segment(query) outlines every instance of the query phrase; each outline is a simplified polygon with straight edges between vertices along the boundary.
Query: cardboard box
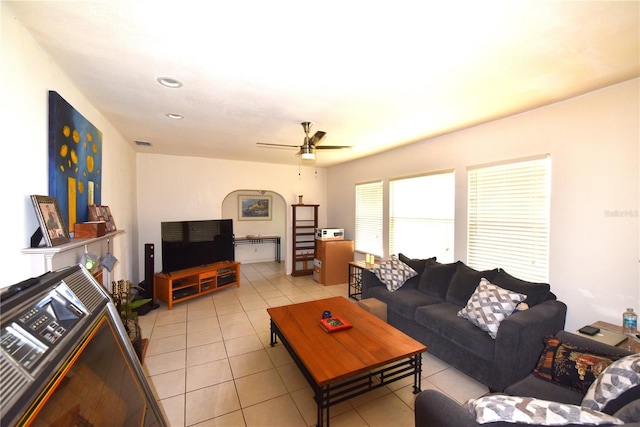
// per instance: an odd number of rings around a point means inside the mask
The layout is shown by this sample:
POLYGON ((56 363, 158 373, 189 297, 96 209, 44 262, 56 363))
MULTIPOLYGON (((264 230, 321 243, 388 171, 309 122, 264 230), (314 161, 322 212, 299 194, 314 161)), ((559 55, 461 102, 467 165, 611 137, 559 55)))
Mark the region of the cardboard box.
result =
POLYGON ((106 222, 102 221, 90 221, 92 222, 76 223, 74 229, 74 238, 94 238, 104 236, 106 232, 106 222))

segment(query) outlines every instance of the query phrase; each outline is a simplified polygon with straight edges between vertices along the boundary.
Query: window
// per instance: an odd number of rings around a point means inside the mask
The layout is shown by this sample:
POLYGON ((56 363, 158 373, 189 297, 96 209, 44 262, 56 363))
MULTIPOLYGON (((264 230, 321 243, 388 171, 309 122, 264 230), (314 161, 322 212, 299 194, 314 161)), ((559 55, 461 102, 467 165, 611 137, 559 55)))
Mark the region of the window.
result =
POLYGON ((439 262, 453 262, 455 198, 455 175, 453 171, 448 171, 442 173, 392 180, 390 186, 390 254, 396 254, 400 252, 412 258, 424 258, 436 256, 439 262))
POLYGON ((356 185, 356 207, 355 250, 360 252, 373 254, 379 256, 383 256, 383 190, 382 181, 356 185))
POLYGON ((503 268, 510 274, 524 280, 548 282, 549 224, 550 198, 550 158, 546 156, 542 158, 530 159, 490 166, 472 168, 468 169, 468 265, 479 270, 492 269, 498 267, 503 268))

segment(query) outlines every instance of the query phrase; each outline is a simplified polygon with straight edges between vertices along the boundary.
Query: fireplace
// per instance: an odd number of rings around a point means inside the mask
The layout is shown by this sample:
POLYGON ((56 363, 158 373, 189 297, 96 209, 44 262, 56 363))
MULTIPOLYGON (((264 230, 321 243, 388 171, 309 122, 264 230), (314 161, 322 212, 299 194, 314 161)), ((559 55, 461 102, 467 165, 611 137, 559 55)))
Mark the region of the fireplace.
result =
POLYGON ((95 426, 108 425, 131 426, 165 426, 166 422, 154 397, 116 310, 108 294, 82 266, 73 266, 19 283, 4 290, 0 297, 1 336, 0 341, 0 401, 1 425, 66 426, 95 426))

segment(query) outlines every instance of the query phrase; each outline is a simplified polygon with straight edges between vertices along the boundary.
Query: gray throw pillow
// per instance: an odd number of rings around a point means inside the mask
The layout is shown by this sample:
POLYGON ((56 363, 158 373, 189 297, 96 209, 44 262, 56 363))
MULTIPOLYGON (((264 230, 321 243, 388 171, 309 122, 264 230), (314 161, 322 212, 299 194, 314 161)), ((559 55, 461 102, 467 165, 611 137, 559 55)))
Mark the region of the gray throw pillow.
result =
POLYGON ((498 271, 498 269, 482 271, 478 271, 461 262, 457 266, 456 272, 451 279, 446 295, 446 300, 461 307, 464 307, 483 277, 492 282, 498 271))
POLYGON ((480 424, 495 422, 501 422, 546 425, 552 426, 572 424, 593 425, 609 424, 622 425, 623 421, 615 417, 584 407, 528 397, 523 397, 500 395, 491 395, 468 401, 467 406, 470 412, 476 416, 476 421, 480 424))

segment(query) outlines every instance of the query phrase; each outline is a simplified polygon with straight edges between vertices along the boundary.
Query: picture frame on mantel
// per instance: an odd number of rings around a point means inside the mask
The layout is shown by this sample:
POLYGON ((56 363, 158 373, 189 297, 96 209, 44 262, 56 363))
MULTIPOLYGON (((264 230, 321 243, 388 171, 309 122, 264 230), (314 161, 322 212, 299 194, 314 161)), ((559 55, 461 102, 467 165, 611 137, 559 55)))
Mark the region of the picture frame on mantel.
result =
POLYGON ((56 198, 50 196, 32 195, 31 198, 40 227, 43 239, 48 247, 56 246, 70 242, 70 236, 62 215, 56 198))
POLYGON ((268 195, 269 196, 260 195, 262 196, 246 195, 238 195, 238 211, 239 209, 238 218, 240 220, 272 220, 272 196, 268 195))

